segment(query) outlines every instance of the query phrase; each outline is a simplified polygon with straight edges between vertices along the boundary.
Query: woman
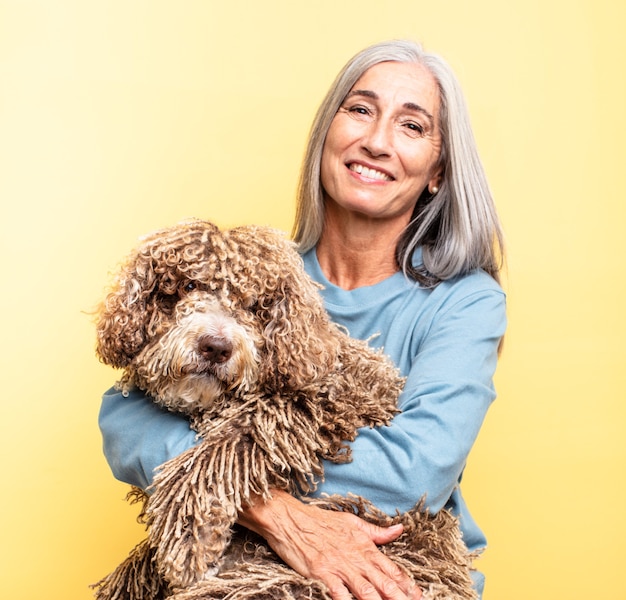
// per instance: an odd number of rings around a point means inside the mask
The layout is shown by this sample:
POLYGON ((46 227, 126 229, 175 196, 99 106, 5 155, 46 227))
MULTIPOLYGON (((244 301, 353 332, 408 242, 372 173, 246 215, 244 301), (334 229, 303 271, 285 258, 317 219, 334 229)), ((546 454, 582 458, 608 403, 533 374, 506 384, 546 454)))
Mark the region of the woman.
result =
MULTIPOLYGON (((326 464, 326 478, 316 493, 353 493, 367 497, 389 514, 410 509, 424 494, 431 512, 445 507, 459 516, 465 542, 472 551, 485 546, 485 538, 468 512, 459 487, 468 454, 495 394, 492 382, 500 342, 505 330, 505 297, 497 282, 502 250, 500 228, 472 134, 460 88, 446 63, 412 42, 396 41, 374 45, 357 54, 338 76, 316 115, 301 175, 294 238, 300 245, 307 272, 325 287, 322 292, 330 316, 357 337, 383 347, 408 380, 399 402, 402 410, 390 427, 362 430, 353 445, 353 462, 344 465, 326 464)), ((263 535, 278 554, 299 573, 324 581, 335 600, 420 598, 421 593, 376 547, 400 536, 401 527, 376 528, 351 515, 320 510, 277 490, 270 502, 257 502, 240 515, 240 523, 263 535)), ((124 399, 112 389, 104 395, 100 419, 107 458, 117 478, 146 488, 156 467, 194 443, 194 435, 182 418, 162 412, 139 394, 124 399)), ((482 576, 476 575, 476 589, 482 594, 482 576)))

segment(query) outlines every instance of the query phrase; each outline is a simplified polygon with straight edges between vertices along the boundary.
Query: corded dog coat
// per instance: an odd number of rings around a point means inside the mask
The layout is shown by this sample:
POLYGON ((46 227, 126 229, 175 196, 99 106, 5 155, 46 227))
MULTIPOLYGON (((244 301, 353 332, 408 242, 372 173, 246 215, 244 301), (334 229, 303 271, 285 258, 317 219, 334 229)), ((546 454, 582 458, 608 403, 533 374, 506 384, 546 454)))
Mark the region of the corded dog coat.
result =
MULTIPOLYGON (((103 362, 123 371, 121 389, 141 388, 163 407, 186 415, 202 441, 160 467, 148 498, 136 491, 145 502, 143 515, 148 526, 148 539, 134 549, 126 561, 96 586, 98 600, 189 600, 267 598, 330 598, 322 584, 299 575, 279 560, 261 538, 234 525, 239 511, 256 497, 269 498, 274 487, 299 495, 314 489, 316 479, 323 477, 322 460, 349 462, 351 453, 346 441, 353 440, 359 427, 388 425, 396 412, 396 402, 403 383, 391 361, 364 342, 353 339, 328 319, 315 283, 306 274, 294 245, 273 229, 250 226, 221 231, 210 222, 195 220, 147 236, 119 269, 112 288, 99 309, 97 328, 97 354, 103 362)), ((334 497, 309 501, 331 510, 348 510, 378 525, 404 524, 404 535, 381 549, 411 575, 426 599, 475 598, 469 574, 471 559, 461 539, 456 520, 444 510, 432 516, 419 505, 408 513, 389 518, 361 497, 334 497)))

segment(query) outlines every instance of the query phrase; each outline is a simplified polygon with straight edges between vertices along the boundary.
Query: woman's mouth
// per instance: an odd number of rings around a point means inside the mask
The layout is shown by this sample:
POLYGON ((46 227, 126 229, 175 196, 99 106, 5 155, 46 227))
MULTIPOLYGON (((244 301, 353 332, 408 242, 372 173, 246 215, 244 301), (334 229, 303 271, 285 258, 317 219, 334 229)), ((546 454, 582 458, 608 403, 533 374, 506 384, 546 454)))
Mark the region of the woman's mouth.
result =
POLYGON ((348 166, 349 170, 357 173, 366 178, 375 180, 386 181, 391 181, 394 179, 386 173, 377 170, 363 165, 358 163, 350 163, 348 166))

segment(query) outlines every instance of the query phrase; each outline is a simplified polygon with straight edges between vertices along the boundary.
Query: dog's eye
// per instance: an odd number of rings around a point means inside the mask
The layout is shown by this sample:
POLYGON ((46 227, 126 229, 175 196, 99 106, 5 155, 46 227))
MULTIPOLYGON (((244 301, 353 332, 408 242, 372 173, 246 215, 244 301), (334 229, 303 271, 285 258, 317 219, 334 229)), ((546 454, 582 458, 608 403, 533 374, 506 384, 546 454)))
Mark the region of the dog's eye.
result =
POLYGON ((157 297, 157 303, 161 309, 165 313, 171 313, 179 299, 178 295, 166 294, 160 293, 157 297))
POLYGON ((193 281, 189 281, 184 285, 183 290, 184 292, 188 293, 196 289, 197 289, 197 284, 193 281))

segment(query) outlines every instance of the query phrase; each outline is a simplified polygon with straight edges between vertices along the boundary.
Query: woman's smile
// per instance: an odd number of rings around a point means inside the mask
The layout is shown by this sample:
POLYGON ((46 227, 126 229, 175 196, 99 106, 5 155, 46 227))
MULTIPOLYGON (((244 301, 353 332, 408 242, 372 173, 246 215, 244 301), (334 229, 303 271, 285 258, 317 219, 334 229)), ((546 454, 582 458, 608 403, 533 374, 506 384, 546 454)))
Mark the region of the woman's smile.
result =
POLYGON ((362 179, 366 180, 387 181, 392 181, 393 177, 389 174, 371 167, 366 166, 361 163, 354 162, 348 164, 348 169, 354 173, 361 175, 362 179))

